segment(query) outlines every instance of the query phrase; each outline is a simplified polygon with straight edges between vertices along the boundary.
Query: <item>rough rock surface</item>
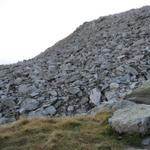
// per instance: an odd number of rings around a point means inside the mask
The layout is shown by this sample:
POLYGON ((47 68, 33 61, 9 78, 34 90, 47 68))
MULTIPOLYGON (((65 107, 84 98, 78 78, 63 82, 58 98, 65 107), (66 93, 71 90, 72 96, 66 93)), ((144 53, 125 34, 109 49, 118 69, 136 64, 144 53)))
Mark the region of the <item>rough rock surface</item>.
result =
POLYGON ((114 112, 113 116, 109 119, 109 122, 111 125, 117 132, 122 133, 139 133, 144 135, 146 134, 150 134, 150 106, 148 105, 140 104, 142 105, 137 104, 135 105, 133 105, 131 109, 131 107, 122 109, 120 109, 114 112))
POLYGON ((127 99, 134 102, 143 104, 147 104, 150 105, 150 80, 146 81, 145 81, 142 86, 134 90, 130 94, 126 96, 126 100, 127 99))
POLYGON ((36 57, 30 60, 16 63, 11 65, 0 65, 0 115, 3 120, 7 119, 12 120, 20 115, 31 116, 45 115, 46 116, 63 116, 84 113, 96 106, 104 101, 116 101, 124 98, 126 94, 131 92, 132 90, 141 85, 143 81, 150 79, 150 28, 149 24, 150 20, 150 7, 148 6, 138 9, 134 9, 123 13, 101 17, 99 19, 89 22, 87 22, 82 25, 74 32, 62 41, 60 41, 36 57), (90 94, 93 93, 91 97, 93 98, 90 100, 90 94), (98 94, 98 98, 94 97, 98 94), (92 89, 97 89, 100 91, 94 90, 92 89), (32 105, 28 108, 26 107, 32 105))
POLYGON ((87 114, 92 115, 96 115, 96 113, 104 112, 108 112, 112 113, 118 110, 118 109, 131 108, 135 105, 136 105, 136 103, 125 100, 120 100, 122 101, 114 101, 104 102, 100 105, 94 108, 87 112, 87 114))

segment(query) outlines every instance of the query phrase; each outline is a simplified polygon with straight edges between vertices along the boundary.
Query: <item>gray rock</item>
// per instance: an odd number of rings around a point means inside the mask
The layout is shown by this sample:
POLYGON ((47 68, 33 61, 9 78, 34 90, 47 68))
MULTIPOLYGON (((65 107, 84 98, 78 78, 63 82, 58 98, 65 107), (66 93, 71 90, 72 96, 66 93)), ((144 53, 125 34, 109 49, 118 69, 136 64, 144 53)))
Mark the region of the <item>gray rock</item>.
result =
POLYGON ((19 86, 18 91, 19 93, 23 94, 27 94, 30 90, 28 86, 29 85, 25 85, 23 84, 19 86))
POLYGON ((150 137, 146 137, 148 138, 144 138, 142 141, 142 144, 145 146, 150 146, 150 137))
POLYGON ((96 105, 97 106, 100 104, 101 100, 101 93, 98 88, 94 88, 94 90, 93 88, 90 94, 90 102, 96 105))
POLYGON ((41 93, 39 91, 35 91, 31 93, 30 96, 33 97, 37 96, 41 93))
POLYGON ((113 81, 119 84, 128 84, 130 81, 130 77, 127 73, 126 75, 120 76, 113 79, 113 81))
POLYGON ((138 75, 138 71, 134 68, 130 66, 127 66, 126 64, 125 69, 128 73, 129 73, 133 75, 138 75))
POLYGON ((3 117, 1 118, 0 119, 0 124, 4 124, 9 123, 16 121, 16 119, 14 117, 10 118, 3 117))
POLYGON ((145 82, 144 82, 142 86, 136 89, 132 92, 126 96, 126 99, 133 101, 137 103, 146 104, 150 105, 150 81, 149 80, 145 82))
POLYGON ((38 110, 30 112, 28 115, 29 119, 30 118, 43 117, 44 116, 43 113, 43 109, 38 109, 38 110))
POLYGON ((70 87, 69 89, 69 93, 73 94, 74 95, 79 93, 80 91, 81 90, 77 87, 70 87))
POLYGON ((52 90, 48 92, 51 94, 49 95, 56 97, 57 97, 57 91, 53 90, 52 90))
POLYGON ((106 112, 111 112, 112 113, 119 109, 130 108, 131 108, 135 105, 137 105, 133 102, 131 102, 126 100, 122 100, 120 101, 112 101, 104 102, 100 105, 92 109, 88 112, 88 114, 93 115, 97 114, 95 113, 106 112))
POLYGON ((29 113, 28 116, 31 118, 38 117, 49 116, 53 116, 56 112, 56 111, 55 107, 51 106, 48 107, 44 109, 45 108, 40 108, 36 110, 29 113))
POLYGON ((39 102, 37 100, 29 98, 25 99, 21 104, 21 108, 22 108, 26 111, 32 111, 38 108, 39 104, 39 102))
POLYGON ((126 56, 124 55, 120 55, 122 56, 118 56, 117 59, 121 60, 122 59, 126 56))
POLYGON ((54 106, 50 106, 50 107, 45 108, 43 112, 44 115, 48 115, 53 116, 56 112, 56 110, 54 106))
POLYGON ((49 65, 48 68, 48 69, 49 72, 53 72, 57 70, 57 66, 53 65, 49 65))
POLYGON ((0 118, 2 118, 2 113, 0 113, 0 118))
POLYGON ((21 108, 20 107, 19 112, 21 115, 26 113, 26 112, 25 108, 21 108))
POLYGON ((69 106, 67 109, 68 112, 70 112, 74 110, 74 107, 73 106, 69 106))
POLYGON ((117 83, 111 83, 110 85, 110 89, 114 89, 114 90, 119 88, 119 84, 117 83))
POLYGON ((7 99, 3 98, 5 99, 0 99, 0 102, 2 106, 6 106, 10 108, 14 108, 15 104, 16 105, 14 101, 11 99, 7 99))
POLYGON ((118 111, 115 111, 113 115, 109 120, 110 125, 118 132, 121 133, 139 133, 145 135, 150 133, 150 106, 148 105, 141 104, 141 105, 136 104, 131 107, 117 110, 118 111))
POLYGON ((117 95, 116 91, 112 90, 114 91, 107 91, 106 90, 105 95, 108 101, 116 101, 117 99, 116 100, 117 96, 116 93, 117 95))
POLYGON ((143 44, 144 43, 144 39, 140 39, 140 40, 135 41, 133 45, 133 46, 137 46, 143 44))
POLYGON ((111 52, 111 50, 106 48, 102 50, 102 52, 107 53, 111 52))
POLYGON ((15 81, 15 83, 19 85, 20 83, 21 85, 22 80, 19 76, 15 81))

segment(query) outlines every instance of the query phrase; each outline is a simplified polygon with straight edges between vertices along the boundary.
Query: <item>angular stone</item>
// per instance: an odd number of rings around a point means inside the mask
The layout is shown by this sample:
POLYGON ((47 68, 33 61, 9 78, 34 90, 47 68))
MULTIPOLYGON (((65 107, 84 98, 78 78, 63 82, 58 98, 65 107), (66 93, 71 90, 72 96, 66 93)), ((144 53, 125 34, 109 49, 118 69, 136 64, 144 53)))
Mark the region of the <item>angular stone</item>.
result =
POLYGON ((25 85, 23 84, 19 86, 18 91, 19 93, 23 94, 27 94, 29 92, 29 88, 28 85, 25 85))
POLYGON ((124 55, 120 55, 122 56, 118 56, 117 59, 121 60, 122 59, 126 56, 124 55))
POLYGON ((40 94, 40 92, 39 91, 35 91, 31 93, 30 96, 33 97, 34 97, 40 94))
POLYGON ((21 104, 21 108, 22 108, 26 111, 32 111, 38 108, 39 104, 39 102, 37 100, 29 98, 25 99, 21 104))
POLYGON ((43 112, 43 109, 40 108, 40 109, 30 112, 28 115, 29 118, 39 117, 43 117, 44 116, 42 112, 43 112))
POLYGON ((43 112, 44 115, 48 115, 53 116, 56 112, 57 111, 54 106, 50 106, 50 107, 45 108, 43 112))
POLYGON ((116 93, 116 91, 112 90, 114 91, 106 91, 105 93, 105 97, 106 97, 108 101, 116 101, 116 96, 117 98, 116 93))
POLYGON ((29 113, 28 115, 30 118, 37 117, 49 116, 53 116, 56 112, 57 111, 54 106, 50 106, 48 107, 44 109, 45 108, 40 108, 36 110, 29 113))
POLYGON ((69 106, 67 109, 68 112, 72 112, 74 109, 74 107, 73 106, 69 106))
POLYGON ((117 83, 111 83, 110 85, 110 89, 118 89, 119 88, 119 84, 117 83))
POLYGON ((97 106, 100 104, 101 100, 101 93, 98 88, 95 88, 91 90, 90 97, 90 102, 96 105, 97 106))
POLYGON ((111 50, 106 48, 102 50, 103 53, 107 53, 111 52, 111 50))
POLYGON ((22 80, 22 78, 18 77, 15 81, 16 84, 21 84, 22 80))
POLYGON ((81 90, 77 87, 70 87, 69 90, 70 93, 74 95, 79 93, 80 91, 81 90))
POLYGON ((0 118, 0 124, 4 124, 16 121, 17 120, 13 117, 11 118, 4 117, 0 118))
POLYGON ((119 109, 129 108, 130 107, 131 109, 133 105, 137 105, 133 102, 125 100, 120 100, 122 101, 112 101, 104 102, 100 105, 92 109, 88 112, 88 114, 93 115, 94 115, 101 112, 111 112, 112 113, 119 109))
POLYGON ((58 93, 57 95, 57 91, 53 90, 49 91, 49 93, 51 94, 49 95, 57 97, 58 93))
POLYGON ((5 99, 0 99, 0 102, 2 106, 6 106, 10 108, 12 108, 16 105, 14 101, 10 99, 7 99, 3 98, 5 99))
POLYGON ((120 83, 123 84, 129 84, 130 80, 130 77, 127 73, 126 75, 120 76, 113 79, 113 82, 120 84, 120 83))

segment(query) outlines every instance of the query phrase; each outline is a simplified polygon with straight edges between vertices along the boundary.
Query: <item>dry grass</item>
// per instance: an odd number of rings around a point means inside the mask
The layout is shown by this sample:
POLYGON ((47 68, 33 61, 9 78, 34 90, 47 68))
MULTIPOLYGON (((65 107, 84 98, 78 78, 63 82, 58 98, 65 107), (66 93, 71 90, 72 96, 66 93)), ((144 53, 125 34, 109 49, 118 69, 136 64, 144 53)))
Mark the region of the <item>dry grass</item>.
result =
POLYGON ((0 150, 119 150, 123 149, 126 145, 139 146, 140 140, 140 136, 136 135, 137 136, 129 135, 119 135, 112 130, 108 123, 108 119, 111 115, 108 113, 100 113, 94 116, 75 117, 57 118, 53 119, 43 118, 37 118, 30 120, 26 119, 22 119, 13 124, 5 125, 0 126, 0 150))

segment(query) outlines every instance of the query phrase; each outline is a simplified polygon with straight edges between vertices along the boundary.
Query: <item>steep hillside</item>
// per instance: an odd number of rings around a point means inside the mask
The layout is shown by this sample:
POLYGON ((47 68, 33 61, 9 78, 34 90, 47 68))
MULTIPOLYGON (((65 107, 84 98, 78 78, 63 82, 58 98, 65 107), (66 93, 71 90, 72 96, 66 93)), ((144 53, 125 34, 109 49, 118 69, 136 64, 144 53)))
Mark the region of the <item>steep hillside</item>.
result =
POLYGON ((87 22, 82 25, 73 33, 63 40, 56 43, 53 47, 49 48, 44 52, 31 60, 21 62, 12 65, 0 66, 0 123, 4 123, 17 120, 21 116, 28 116, 32 117, 37 116, 64 116, 85 113, 92 108, 104 101, 109 101, 122 100, 127 94, 140 85, 141 85, 144 80, 150 79, 150 5, 142 8, 128 11, 123 13, 102 17, 96 20, 89 22, 87 22))

